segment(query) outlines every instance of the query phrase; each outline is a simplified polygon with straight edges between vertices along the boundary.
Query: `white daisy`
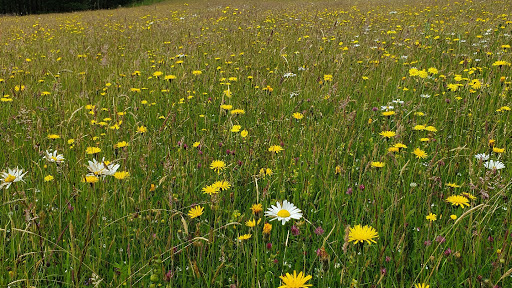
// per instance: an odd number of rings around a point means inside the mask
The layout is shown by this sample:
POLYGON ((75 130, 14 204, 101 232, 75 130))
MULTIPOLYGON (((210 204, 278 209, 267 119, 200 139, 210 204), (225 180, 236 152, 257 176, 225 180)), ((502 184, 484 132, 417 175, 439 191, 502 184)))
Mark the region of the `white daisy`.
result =
POLYGON ((43 159, 45 159, 50 162, 62 163, 65 159, 62 154, 58 154, 57 150, 56 150, 52 152, 51 153, 46 150, 45 155, 44 157, 43 155, 43 159))
POLYGON ((498 161, 490 160, 486 162, 485 161, 484 166, 488 169, 495 170, 499 170, 505 168, 505 166, 502 162, 498 161))
POLYGON ((489 155, 484 153, 479 153, 481 154, 476 154, 474 157, 478 160, 480 160, 485 161, 489 159, 489 155))
POLYGON ((20 169, 17 167, 13 169, 8 168, 8 172, 1 172, 0 175, 1 184, 0 185, 0 189, 4 189, 2 188, 8 189, 12 183, 22 181, 24 182, 22 178, 24 177, 27 172, 23 173, 23 169, 20 169))
POLYGON ((273 205, 265 212, 265 216, 268 216, 274 218, 269 221, 277 220, 282 221, 282 226, 291 219, 297 219, 297 220, 302 218, 302 211, 293 204, 285 200, 281 203, 277 202, 275 206, 273 205))
POLYGON ((114 164, 107 161, 106 162, 104 157, 101 162, 99 162, 95 159, 91 160, 93 161, 88 161, 88 165, 87 167, 90 173, 87 175, 101 176, 105 176, 109 175, 110 176, 114 175, 120 166, 119 164, 114 164))

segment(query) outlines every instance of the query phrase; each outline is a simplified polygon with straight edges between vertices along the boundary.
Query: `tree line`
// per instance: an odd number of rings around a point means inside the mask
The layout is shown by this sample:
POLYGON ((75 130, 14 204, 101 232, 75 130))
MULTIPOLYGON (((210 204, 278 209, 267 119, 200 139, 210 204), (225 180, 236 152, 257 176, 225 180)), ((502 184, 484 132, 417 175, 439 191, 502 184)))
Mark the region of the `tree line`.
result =
POLYGON ((13 14, 20 15, 37 14, 59 12, 67 12, 85 10, 106 9, 111 8, 115 8, 119 6, 124 6, 141 0, 0 0, 0 14, 13 14))

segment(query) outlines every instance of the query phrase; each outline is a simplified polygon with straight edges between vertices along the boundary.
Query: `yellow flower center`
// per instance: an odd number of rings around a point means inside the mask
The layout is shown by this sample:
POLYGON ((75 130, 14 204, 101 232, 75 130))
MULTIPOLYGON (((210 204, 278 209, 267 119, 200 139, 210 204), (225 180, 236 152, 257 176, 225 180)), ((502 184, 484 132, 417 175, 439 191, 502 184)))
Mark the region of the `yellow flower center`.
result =
POLYGON ((289 211, 284 209, 283 209, 279 211, 278 210, 277 216, 283 218, 289 217, 291 215, 289 211))
POLYGON ((17 178, 14 176, 9 174, 4 180, 4 182, 12 182, 17 178))
POLYGON ((53 156, 50 158, 55 161, 58 161, 57 157, 53 156))

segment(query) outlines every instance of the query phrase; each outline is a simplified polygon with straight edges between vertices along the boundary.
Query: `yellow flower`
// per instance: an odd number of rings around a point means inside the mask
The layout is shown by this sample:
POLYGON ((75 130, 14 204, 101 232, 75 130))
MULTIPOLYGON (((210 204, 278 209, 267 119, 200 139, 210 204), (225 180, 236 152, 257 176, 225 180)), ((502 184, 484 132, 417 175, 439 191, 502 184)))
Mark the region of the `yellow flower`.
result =
POLYGON ((426 129, 425 125, 415 125, 413 128, 413 130, 418 130, 416 131, 424 130, 426 129))
POLYGON ((424 283, 418 283, 420 284, 416 284, 415 283, 414 288, 430 288, 430 286, 424 283))
POLYGON ((360 225, 356 225, 354 228, 350 228, 349 231, 349 242, 354 242, 354 244, 367 242, 368 244, 375 243, 377 242, 373 238, 378 238, 378 234, 377 232, 373 227, 366 225, 364 227, 360 225))
POLYGON ((504 150, 506 149, 502 148, 493 147, 493 152, 498 153, 503 153, 506 151, 504 150))
POLYGON ((232 116, 233 115, 245 114, 245 110, 241 109, 235 109, 230 112, 232 116))
POLYGON ((166 80, 172 80, 176 79, 176 76, 174 75, 167 75, 163 78, 166 80))
POLYGON ((266 235, 270 234, 270 233, 272 229, 272 224, 268 223, 265 223, 263 227, 263 234, 268 234, 266 235))
POLYGON ((396 114, 395 111, 385 111, 381 113, 383 115, 381 116, 385 116, 388 117, 396 114))
POLYGON ((432 213, 431 213, 425 217, 427 218, 425 219, 432 221, 436 221, 437 219, 437 215, 432 213))
POLYGON ((285 276, 280 276, 280 278, 284 284, 284 285, 279 286, 278 288, 303 288, 312 286, 312 284, 307 284, 305 283, 313 277, 310 275, 304 276, 306 275, 301 272, 297 275, 296 271, 294 270, 292 276, 289 272, 288 274, 287 272, 285 276))
POLYGON ((240 131, 241 127, 241 125, 233 125, 232 130, 231 128, 231 132, 232 132, 236 133, 240 131))
POLYGON ((50 139, 59 139, 61 138, 60 135, 54 134, 51 134, 47 135, 47 138, 50 139))
POLYGON ((325 82, 332 81, 333 79, 333 75, 327 74, 325 76, 324 74, 324 78, 323 76, 325 82))
POLYGON ((223 181, 218 181, 214 182, 211 186, 215 187, 219 190, 225 191, 231 188, 231 184, 227 181, 225 180, 221 180, 223 181))
POLYGON ((244 138, 248 136, 248 131, 244 129, 245 130, 242 130, 240 134, 242 138, 243 137, 244 138))
POLYGON ((258 203, 259 204, 253 204, 250 209, 251 209, 254 215, 258 215, 259 213, 263 211, 262 204, 258 203))
POLYGON ((381 168, 385 166, 385 163, 383 162, 371 162, 371 167, 380 168, 381 168))
POLYGON ((469 208, 469 199, 462 195, 452 195, 447 198, 446 201, 450 203, 454 206, 459 206, 462 208, 464 208, 464 206, 468 206, 469 208))
POLYGON ((429 126, 425 127, 425 131, 426 130, 430 132, 437 132, 437 129, 433 126, 429 126))
POLYGON ((298 120, 303 119, 303 117, 304 117, 302 113, 298 112, 295 112, 295 114, 294 112, 292 116, 294 116, 292 117, 298 120))
POLYGON ((224 161, 219 160, 215 160, 211 163, 210 168, 218 173, 219 173, 226 168, 226 165, 224 161))
POLYGON ((147 132, 147 127, 143 126, 138 126, 137 129, 137 133, 142 133, 142 134, 147 132))
POLYGON ((226 110, 231 110, 233 108, 232 105, 231 105, 224 104, 220 106, 221 109, 226 110))
POLYGON ((251 238, 252 236, 252 234, 245 234, 238 237, 239 242, 240 241, 247 240, 251 238))
POLYGON ((246 220, 245 224, 247 227, 251 227, 251 228, 256 226, 256 220, 254 219, 251 220, 247 221, 246 220))
POLYGON ((446 183, 446 186, 453 188, 460 188, 461 186, 454 183, 446 183))
POLYGON ((220 192, 220 189, 217 187, 213 185, 209 185, 205 187, 202 190, 204 194, 208 194, 211 195, 216 194, 220 192))
POLYGON ((114 146, 114 148, 121 148, 129 146, 129 143, 125 141, 123 141, 116 143, 114 146))
POLYGON ((97 176, 91 175, 89 175, 84 177, 83 182, 89 183, 92 184, 96 183, 100 180, 99 179, 97 176))
POLYGON ((117 171, 119 172, 115 172, 113 176, 117 179, 120 180, 122 180, 130 176, 130 173, 126 171, 117 171))
POLYGON ((204 207, 202 207, 198 205, 194 207, 189 210, 188 215, 191 219, 201 216, 203 213, 204 207))
POLYGON ((48 175, 44 177, 44 182, 48 182, 54 180, 54 177, 52 175, 48 175))
POLYGON ((279 152, 285 150, 279 145, 273 145, 269 147, 268 150, 270 152, 275 152, 276 154, 279 153, 279 152))
POLYGON ((101 149, 97 147, 87 147, 86 150, 86 154, 96 154, 102 151, 101 150, 101 149))
POLYGON ((453 214, 451 216, 450 214, 450 218, 453 220, 456 220, 457 219, 457 215, 453 214))
POLYGON ((428 156, 427 153, 419 148, 417 148, 413 151, 413 154, 417 155, 416 156, 416 158, 424 159, 425 158, 428 156))
POLYGON ((158 78, 159 77, 164 74, 160 71, 157 71, 153 73, 153 76, 158 78))
POLYGON ((192 73, 192 74, 197 76, 202 74, 202 71, 196 70, 195 69, 192 73))
POLYGON ((390 138, 395 136, 397 134, 393 131, 383 131, 378 135, 380 135, 386 138, 390 138))

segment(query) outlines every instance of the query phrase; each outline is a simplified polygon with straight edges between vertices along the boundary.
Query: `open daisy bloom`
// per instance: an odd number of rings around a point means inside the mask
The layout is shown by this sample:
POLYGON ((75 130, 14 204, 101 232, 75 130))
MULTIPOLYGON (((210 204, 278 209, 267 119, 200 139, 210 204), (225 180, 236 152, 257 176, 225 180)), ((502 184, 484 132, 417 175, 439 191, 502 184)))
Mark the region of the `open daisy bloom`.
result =
POLYGON ((303 288, 312 286, 312 284, 306 284, 306 282, 312 278, 311 274, 306 276, 303 272, 299 272, 298 276, 295 270, 294 271, 292 276, 289 272, 288 274, 287 272, 285 276, 280 276, 281 281, 282 279, 283 285, 278 287, 279 288, 303 288))
POLYGON ((0 175, 0 179, 1 183, 0 185, 0 189, 4 189, 2 188, 8 189, 12 183, 16 182, 23 181, 23 177, 27 172, 23 173, 23 169, 20 169, 17 167, 13 169, 8 168, 8 172, 1 172, 0 175))
POLYGON ((46 150, 45 155, 43 158, 50 162, 62 163, 65 159, 62 154, 58 154, 57 150, 55 150, 52 152, 48 152, 48 150, 46 150))
POLYGON ((104 157, 101 162, 99 162, 95 159, 91 160, 93 161, 88 161, 88 165, 87 167, 90 173, 87 175, 102 176, 111 176, 115 174, 120 166, 119 164, 115 164, 108 162, 110 161, 105 161, 104 157))
POLYGON ((297 219, 297 220, 302 218, 302 211, 293 204, 285 200, 281 203, 277 202, 276 205, 272 205, 265 213, 265 215, 274 218, 271 221, 276 219, 282 222, 282 226, 291 219, 297 219))

